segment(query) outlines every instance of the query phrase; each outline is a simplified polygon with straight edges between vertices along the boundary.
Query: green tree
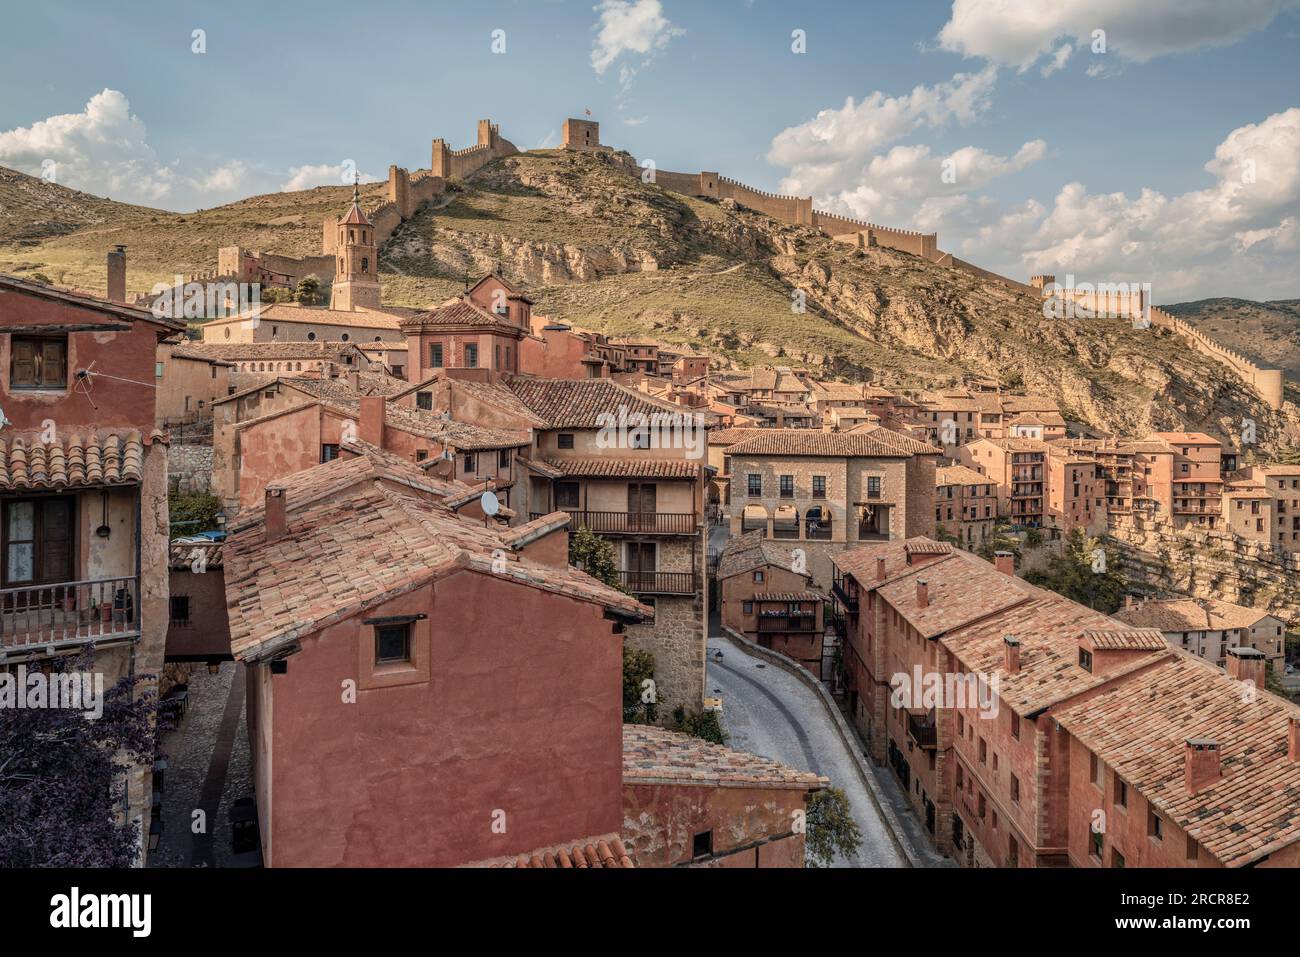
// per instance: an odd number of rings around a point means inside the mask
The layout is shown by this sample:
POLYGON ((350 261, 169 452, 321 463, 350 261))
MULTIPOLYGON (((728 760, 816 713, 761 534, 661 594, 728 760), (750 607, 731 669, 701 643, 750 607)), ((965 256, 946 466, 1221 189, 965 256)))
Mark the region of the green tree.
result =
POLYGON ((721 724, 717 711, 707 711, 700 713, 688 713, 682 705, 673 710, 674 730, 695 736, 719 745, 726 745, 728 737, 721 724))
POLYGON ((657 694, 654 683, 654 672, 655 660, 652 653, 630 649, 625 642, 623 649, 623 721, 635 724, 651 724, 657 719, 657 694))
POLYGON ((861 844, 860 830, 852 817, 847 797, 841 789, 829 787, 816 792, 808 799, 806 817, 806 859, 809 866, 824 867, 831 865, 837 851, 845 856, 853 854, 861 844))
POLYGON ((1102 547, 1099 539, 1087 537, 1081 529, 1076 528, 1067 536, 1063 553, 1051 557, 1047 571, 1030 571, 1024 577, 1030 583, 1056 592, 1072 600, 1109 614, 1121 608, 1128 584, 1120 573, 1118 552, 1109 553, 1102 547))
POLYGON ((309 306, 318 304, 320 300, 321 287, 320 280, 314 275, 308 275, 299 280, 296 286, 295 295, 298 303, 309 306))
POLYGON ((222 508, 218 497, 210 493, 192 493, 184 494, 174 491, 169 497, 169 518, 173 535, 192 535, 217 528, 216 518, 222 508))
POLYGON ((612 543, 600 537, 585 527, 580 527, 569 539, 569 563, 609 586, 621 590, 620 578, 615 548, 612 543))

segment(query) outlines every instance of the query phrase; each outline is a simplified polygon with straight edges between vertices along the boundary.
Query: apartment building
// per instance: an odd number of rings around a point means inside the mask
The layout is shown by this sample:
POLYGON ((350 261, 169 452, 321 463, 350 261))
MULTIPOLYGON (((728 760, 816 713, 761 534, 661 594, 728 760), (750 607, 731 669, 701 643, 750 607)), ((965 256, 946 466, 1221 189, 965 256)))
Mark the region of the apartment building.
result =
POLYGON ((956 537, 964 548, 975 549, 994 533, 998 520, 998 504, 997 489, 988 477, 965 465, 936 467, 935 514, 936 532, 956 537))
POLYGON ((1271 498, 1270 544, 1289 552, 1300 552, 1300 465, 1273 465, 1269 466, 1252 466, 1247 472, 1246 481, 1259 486, 1271 498))
POLYGON ((807 568, 819 588, 828 588, 832 580, 831 555, 859 542, 889 540, 933 531, 936 458, 942 453, 937 448, 884 428, 848 433, 789 430, 766 430, 731 446, 726 452, 731 464, 731 536, 761 530, 766 538, 787 540, 803 552, 807 568))
POLYGON ((1009 555, 999 555, 996 567, 942 542, 916 539, 862 547, 837 555, 834 594, 846 617, 845 661, 852 718, 866 736, 874 760, 890 765, 938 848, 967 866, 1080 866, 1101 861, 1201 866, 1292 865, 1300 856, 1300 820, 1284 795, 1300 785, 1300 726, 1294 706, 1263 691, 1263 654, 1252 648, 1230 648, 1226 673, 1170 647, 1161 632, 1112 619, 1014 577, 1009 555), (1158 862, 1136 845, 1141 837, 1169 850, 1158 862), (1240 680, 1255 683, 1256 695, 1242 695, 1240 680))
MULTIPOLYGON (((7 319, 0 337, 0 390, 5 430, 0 438, 0 521, 5 549, 0 568, 0 668, 49 666, 51 659, 75 655, 93 645, 95 670, 103 674, 106 688, 129 673, 141 680, 144 690, 157 690, 168 625, 168 575, 166 434, 156 431, 155 363, 159 342, 181 330, 183 323, 157 319, 148 310, 0 275, 0 311, 7 319)), ((124 815, 139 826, 142 862, 151 826, 151 767, 135 767, 126 772, 124 815)), ((120 301, 125 293, 125 256, 109 253, 109 288, 120 301)))
POLYGON ((1131 601, 1113 617, 1137 627, 1158 629, 1171 645, 1224 669, 1228 664, 1228 650, 1234 647, 1252 648, 1262 653, 1271 667, 1280 674, 1284 661, 1285 622, 1258 609, 1249 608, 1214 599, 1186 599, 1131 601))
POLYGON ((1047 514, 1049 470, 1048 459, 1049 446, 1043 440, 1014 438, 993 439, 981 438, 962 446, 958 454, 960 464, 970 467, 989 477, 998 489, 999 516, 1019 527, 1043 527, 1047 514))
POLYGON ((1094 458, 1057 446, 1050 446, 1047 461, 1047 525, 1065 535, 1077 528, 1092 536, 1105 531, 1107 519, 1105 504, 1105 479, 1094 458))
POLYGON ((1221 469, 1223 448, 1221 441, 1199 432, 1156 432, 1147 438, 1164 442, 1172 452, 1171 471, 1167 493, 1162 480, 1157 487, 1158 512, 1170 516, 1175 528, 1197 525, 1214 527, 1210 520, 1220 517, 1223 482, 1221 469))

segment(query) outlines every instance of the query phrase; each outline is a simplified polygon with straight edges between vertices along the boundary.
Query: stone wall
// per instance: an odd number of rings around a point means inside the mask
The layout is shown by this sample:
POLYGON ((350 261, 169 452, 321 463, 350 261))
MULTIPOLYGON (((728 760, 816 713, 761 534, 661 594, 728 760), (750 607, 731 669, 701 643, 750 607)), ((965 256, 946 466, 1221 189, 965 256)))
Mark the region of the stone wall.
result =
POLYGON ((184 494, 203 493, 212 491, 213 455, 213 447, 209 445, 174 445, 167 450, 167 468, 169 487, 184 494))
POLYGON ((654 654, 659 723, 670 723, 675 707, 682 706, 689 712, 700 712, 703 708, 706 657, 707 585, 702 537, 688 538, 666 538, 659 543, 659 571, 671 572, 696 570, 701 584, 693 596, 655 596, 656 615, 653 622, 628 626, 624 641, 629 648, 654 654))

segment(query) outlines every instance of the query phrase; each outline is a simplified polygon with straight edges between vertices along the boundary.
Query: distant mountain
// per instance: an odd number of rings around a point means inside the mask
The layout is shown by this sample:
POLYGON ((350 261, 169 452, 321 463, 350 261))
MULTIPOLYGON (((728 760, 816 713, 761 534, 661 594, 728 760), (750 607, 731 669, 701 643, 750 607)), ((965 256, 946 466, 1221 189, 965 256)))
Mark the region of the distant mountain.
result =
POLYGON ((1195 325, 1213 338, 1245 354, 1286 370, 1289 379, 1300 382, 1300 299, 1259 302, 1234 298, 1212 298, 1161 307, 1195 325))

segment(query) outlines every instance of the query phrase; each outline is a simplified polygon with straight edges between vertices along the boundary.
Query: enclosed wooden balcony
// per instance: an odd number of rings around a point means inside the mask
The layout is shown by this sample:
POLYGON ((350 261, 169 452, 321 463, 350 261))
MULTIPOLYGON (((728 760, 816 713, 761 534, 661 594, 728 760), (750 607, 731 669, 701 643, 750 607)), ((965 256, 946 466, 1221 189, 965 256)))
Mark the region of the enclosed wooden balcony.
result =
POLYGON ((50 646, 61 649, 78 645, 130 639, 141 635, 140 622, 138 579, 134 577, 119 577, 66 582, 0 589, 0 650, 10 651, 28 648, 39 652, 50 646))

